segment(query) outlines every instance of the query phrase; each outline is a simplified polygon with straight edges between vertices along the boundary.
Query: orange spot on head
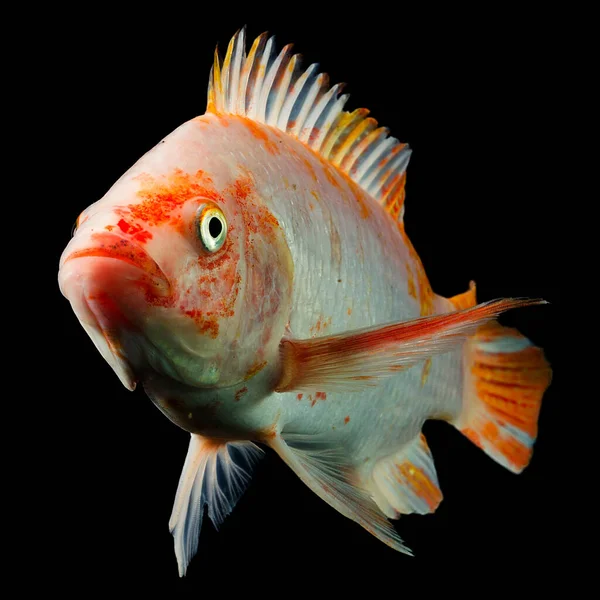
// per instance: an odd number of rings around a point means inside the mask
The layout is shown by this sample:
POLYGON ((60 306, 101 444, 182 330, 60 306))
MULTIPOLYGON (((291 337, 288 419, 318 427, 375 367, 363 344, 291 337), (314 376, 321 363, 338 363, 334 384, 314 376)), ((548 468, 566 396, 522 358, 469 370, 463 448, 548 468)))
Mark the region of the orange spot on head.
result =
POLYGON ((242 118, 243 122, 251 133, 263 146, 267 152, 273 155, 279 154, 279 150, 276 143, 270 137, 271 132, 267 128, 267 126, 250 119, 242 118))
POLYGON ((348 316, 350 316, 352 313, 352 308, 348 308, 347 311, 348 316))
POLYGON ((344 423, 346 424, 350 421, 350 417, 348 416, 347 415, 344 419, 344 423))
POLYGON ((169 224, 181 227, 181 219, 180 208, 189 200, 198 197, 205 197, 217 203, 223 202, 222 196, 215 192, 211 179, 200 170, 193 176, 180 169, 176 169, 167 176, 156 178, 143 174, 137 177, 142 183, 137 195, 140 201, 129 205, 124 209, 119 209, 122 216, 128 216, 143 223, 155 226, 169 224))
POLYGON ((300 400, 303 398, 303 394, 302 393, 298 393, 300 394, 297 394, 297 399, 300 400))

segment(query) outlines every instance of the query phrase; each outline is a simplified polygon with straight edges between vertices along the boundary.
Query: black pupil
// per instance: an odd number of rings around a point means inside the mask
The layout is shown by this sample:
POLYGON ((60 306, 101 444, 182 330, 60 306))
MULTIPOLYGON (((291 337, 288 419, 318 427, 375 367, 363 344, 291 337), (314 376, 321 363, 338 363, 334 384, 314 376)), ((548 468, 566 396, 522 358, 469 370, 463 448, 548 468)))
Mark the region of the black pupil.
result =
POLYGON ((221 233, 223 228, 220 220, 216 217, 212 217, 209 222, 209 231, 210 235, 214 238, 218 238, 221 233))

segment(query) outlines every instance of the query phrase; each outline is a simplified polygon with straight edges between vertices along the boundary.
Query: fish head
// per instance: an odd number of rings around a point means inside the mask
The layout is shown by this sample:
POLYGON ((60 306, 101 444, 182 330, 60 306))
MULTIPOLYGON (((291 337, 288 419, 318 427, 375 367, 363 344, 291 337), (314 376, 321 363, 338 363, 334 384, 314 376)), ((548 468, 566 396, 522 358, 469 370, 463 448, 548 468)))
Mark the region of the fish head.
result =
POLYGON ((238 169, 220 176, 218 186, 204 171, 169 168, 158 173, 138 167, 118 181, 108 193, 79 216, 74 234, 60 258, 59 283, 62 293, 70 302, 78 320, 126 388, 133 390, 137 382, 157 376, 200 389, 227 388, 250 379, 277 359, 279 343, 284 334, 290 310, 293 269, 291 258, 281 227, 254 189, 252 175, 238 169))

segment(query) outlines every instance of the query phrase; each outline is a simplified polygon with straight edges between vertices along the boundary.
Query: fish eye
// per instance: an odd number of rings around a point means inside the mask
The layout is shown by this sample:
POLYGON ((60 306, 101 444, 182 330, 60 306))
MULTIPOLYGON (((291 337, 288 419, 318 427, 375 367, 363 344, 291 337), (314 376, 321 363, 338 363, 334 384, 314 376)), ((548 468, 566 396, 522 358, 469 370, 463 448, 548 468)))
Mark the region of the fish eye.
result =
POLYGON ((226 238, 227 232, 227 224, 224 213, 216 206, 212 204, 203 204, 198 209, 196 213, 196 232, 205 249, 210 252, 215 252, 221 248, 226 238))

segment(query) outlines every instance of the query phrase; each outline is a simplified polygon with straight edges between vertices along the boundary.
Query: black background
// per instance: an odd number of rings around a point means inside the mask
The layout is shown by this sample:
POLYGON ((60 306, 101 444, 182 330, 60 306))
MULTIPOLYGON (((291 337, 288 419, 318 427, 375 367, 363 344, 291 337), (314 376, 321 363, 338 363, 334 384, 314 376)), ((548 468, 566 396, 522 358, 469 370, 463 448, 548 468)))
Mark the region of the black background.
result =
POLYGON ((46 277, 56 348, 45 361, 51 441, 42 451, 53 455, 42 531, 28 546, 28 562, 34 573, 43 572, 48 589, 87 590, 106 585, 118 590, 163 590, 167 592, 269 594, 373 594, 441 591, 458 594, 512 593, 570 581, 577 555, 564 551, 570 526, 563 510, 571 506, 569 485, 556 476, 568 470, 567 438, 575 429, 559 392, 558 321, 562 300, 556 269, 562 244, 557 205, 562 202, 553 183, 557 170, 554 125, 557 57, 555 25, 544 15, 495 9, 414 14, 401 6, 374 14, 332 4, 330 19, 301 4, 281 5, 276 13, 239 10, 229 4, 188 11, 168 3, 156 10, 147 4, 127 16, 113 9, 53 12, 39 55, 40 85, 47 98, 45 113, 56 198, 46 277), (479 300, 516 296, 543 297, 552 304, 513 312, 501 321, 517 327, 545 350, 556 371, 554 381, 545 398, 533 461, 523 475, 515 476, 492 461, 447 424, 428 423, 425 428, 445 498, 435 515, 403 517, 395 526, 416 557, 398 555, 320 500, 270 451, 257 468, 249 488, 218 534, 205 519, 198 554, 180 581, 167 524, 189 437, 163 417, 140 390, 127 393, 90 342, 56 285, 57 262, 79 212, 101 196, 128 167, 179 124, 205 111, 206 85, 216 42, 223 53, 234 31, 246 23, 250 40, 266 29, 277 36, 279 48, 291 41, 309 64, 318 61, 333 83, 344 80, 351 95, 347 108, 368 107, 375 118, 413 148, 407 183, 405 224, 436 292, 447 297, 465 291, 471 278, 477 282, 479 300))

